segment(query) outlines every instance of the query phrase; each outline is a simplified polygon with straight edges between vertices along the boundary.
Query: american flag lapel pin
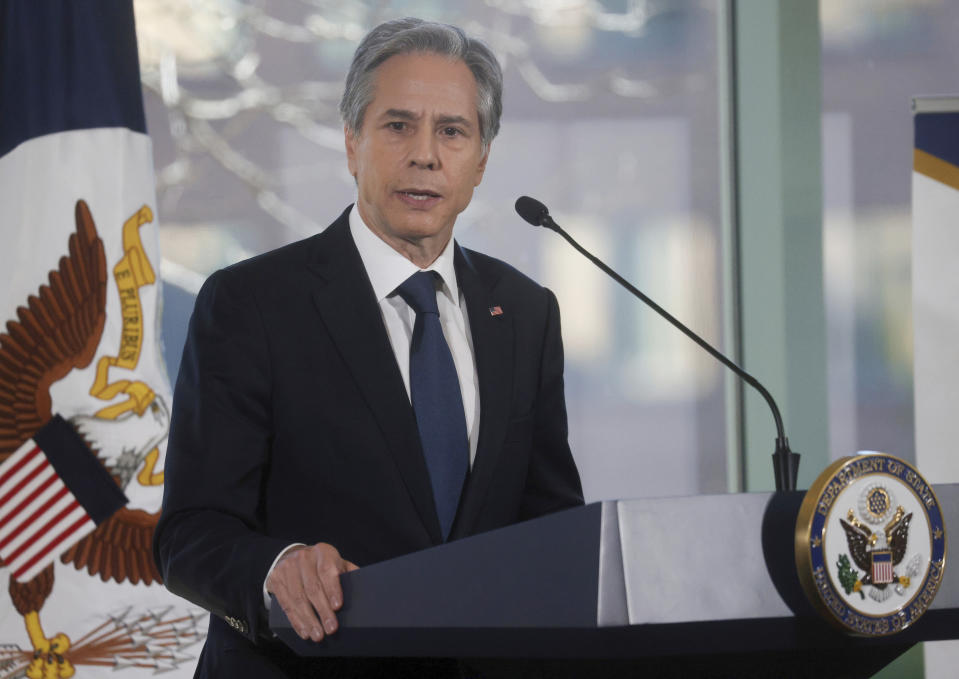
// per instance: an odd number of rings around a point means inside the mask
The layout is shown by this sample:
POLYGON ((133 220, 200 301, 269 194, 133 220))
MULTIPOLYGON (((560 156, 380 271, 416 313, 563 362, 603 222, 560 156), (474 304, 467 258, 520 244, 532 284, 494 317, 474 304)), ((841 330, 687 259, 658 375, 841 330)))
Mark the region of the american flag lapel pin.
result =
POLYGON ((489 307, 490 315, 494 317, 503 315, 503 311, 501 306, 497 305, 489 307))

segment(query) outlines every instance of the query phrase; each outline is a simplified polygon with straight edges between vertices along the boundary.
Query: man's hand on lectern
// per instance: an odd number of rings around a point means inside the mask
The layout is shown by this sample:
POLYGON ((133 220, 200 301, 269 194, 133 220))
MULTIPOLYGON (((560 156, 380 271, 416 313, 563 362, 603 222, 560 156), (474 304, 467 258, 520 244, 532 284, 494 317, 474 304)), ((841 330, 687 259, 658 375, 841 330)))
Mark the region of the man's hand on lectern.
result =
POLYGON ((318 543, 310 547, 302 546, 293 547, 283 555, 267 579, 267 591, 273 594, 282 607, 294 629, 301 638, 320 642, 326 635, 335 633, 338 626, 335 612, 343 606, 343 595, 339 580, 340 574, 359 569, 356 565, 343 559, 336 548, 326 543, 318 543))

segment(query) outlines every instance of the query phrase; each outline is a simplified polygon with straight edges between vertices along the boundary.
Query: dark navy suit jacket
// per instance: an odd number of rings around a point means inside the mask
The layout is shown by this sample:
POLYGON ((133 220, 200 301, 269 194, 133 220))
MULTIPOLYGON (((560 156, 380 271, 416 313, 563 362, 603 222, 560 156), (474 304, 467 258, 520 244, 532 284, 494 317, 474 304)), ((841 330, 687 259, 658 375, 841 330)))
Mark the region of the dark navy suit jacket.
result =
MULTIPOLYGON (((303 667, 269 632, 262 600, 263 581, 276 555, 292 542, 333 544, 344 558, 362 566, 441 544, 440 530, 414 415, 369 281, 349 230, 347 211, 323 233, 213 273, 198 294, 176 386, 168 447, 162 516, 155 532, 154 553, 168 588, 214 613, 197 676, 299 676, 303 667)), ((477 450, 450 538, 457 539, 583 503, 580 480, 568 446, 558 305, 553 294, 502 262, 456 246, 455 269, 468 311, 478 377, 481 415, 477 450)))

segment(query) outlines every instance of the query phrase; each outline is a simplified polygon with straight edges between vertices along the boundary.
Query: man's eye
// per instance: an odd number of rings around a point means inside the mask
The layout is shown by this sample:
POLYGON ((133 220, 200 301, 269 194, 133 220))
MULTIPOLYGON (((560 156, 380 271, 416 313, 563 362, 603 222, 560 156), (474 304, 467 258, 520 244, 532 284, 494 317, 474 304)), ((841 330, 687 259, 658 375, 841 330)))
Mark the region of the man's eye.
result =
POLYGON ((395 131, 402 131, 406 129, 406 123, 401 121, 393 121, 388 123, 389 128, 395 131))
POLYGON ((447 127, 442 129, 442 134, 445 136, 452 137, 461 136, 463 132, 457 128, 453 127, 447 127))

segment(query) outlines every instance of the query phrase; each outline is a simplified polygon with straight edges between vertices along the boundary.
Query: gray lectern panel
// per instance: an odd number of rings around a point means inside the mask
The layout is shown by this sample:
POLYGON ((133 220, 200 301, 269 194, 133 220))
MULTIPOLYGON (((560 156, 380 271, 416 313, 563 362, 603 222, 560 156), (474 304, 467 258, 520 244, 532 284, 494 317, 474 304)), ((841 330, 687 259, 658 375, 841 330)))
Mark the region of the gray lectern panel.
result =
MULTIPOLYGON (((651 624, 782 617, 809 611, 796 579, 793 557, 793 533, 802 493, 758 493, 629 500, 618 501, 618 517, 629 624, 651 624)), ((935 487, 947 529, 959 531, 959 485, 942 485, 935 487)), ((949 567, 949 554, 942 586, 931 608, 959 608, 959 568, 949 567)))
MULTIPOLYGON (((670 623, 710 620, 783 617, 792 615, 770 578, 762 548, 762 528, 766 507, 773 494, 757 493, 622 501, 618 502, 629 624, 670 623)), ((787 523, 783 528, 791 542, 792 533, 787 523)))

